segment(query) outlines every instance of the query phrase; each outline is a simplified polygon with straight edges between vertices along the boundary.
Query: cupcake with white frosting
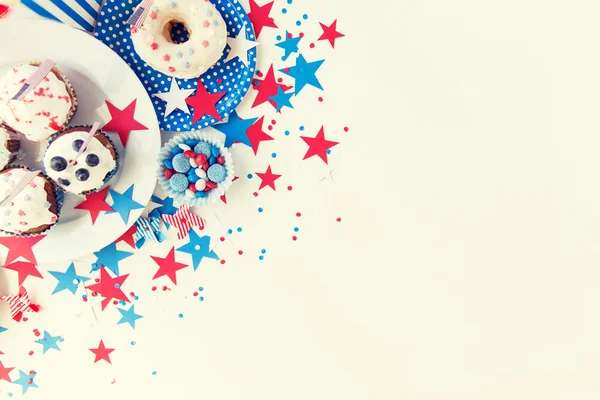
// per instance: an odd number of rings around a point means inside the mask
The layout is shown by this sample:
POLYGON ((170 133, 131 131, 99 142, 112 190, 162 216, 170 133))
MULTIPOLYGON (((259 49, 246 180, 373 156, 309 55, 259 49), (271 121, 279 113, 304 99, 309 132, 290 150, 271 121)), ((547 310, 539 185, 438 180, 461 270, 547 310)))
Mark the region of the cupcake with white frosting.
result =
POLYGON ((92 127, 88 126, 77 126, 68 128, 52 137, 44 156, 44 168, 46 173, 59 187, 68 192, 76 194, 85 194, 99 190, 103 186, 114 176, 118 168, 118 154, 112 142, 101 130, 97 130, 81 155, 75 160, 92 127))
POLYGON ((0 170, 2 169, 14 161, 18 152, 20 148, 20 142, 18 138, 13 131, 7 128, 0 125, 0 170))
POLYGON ((22 87, 24 82, 36 72, 39 63, 32 63, 17 66, 10 69, 0 80, 0 120, 4 121, 5 125, 17 132, 23 134, 27 139, 38 142, 46 141, 50 136, 63 129, 73 117, 77 108, 77 99, 73 88, 63 73, 55 66, 33 90, 18 100, 11 100, 22 87))

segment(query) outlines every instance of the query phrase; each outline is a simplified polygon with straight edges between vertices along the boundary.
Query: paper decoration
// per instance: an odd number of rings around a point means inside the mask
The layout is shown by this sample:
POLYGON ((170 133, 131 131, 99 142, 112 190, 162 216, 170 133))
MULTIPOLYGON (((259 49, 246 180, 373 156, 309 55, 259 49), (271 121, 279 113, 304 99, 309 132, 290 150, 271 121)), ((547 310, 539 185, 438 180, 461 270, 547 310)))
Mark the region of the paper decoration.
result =
POLYGON ((193 93, 195 89, 180 89, 180 88, 175 78, 172 78, 169 92, 159 92, 152 95, 166 102, 165 117, 172 113, 175 109, 179 109, 187 114, 190 114, 190 111, 186 102, 186 99, 193 93))
POLYGON ((23 261, 17 261, 5 266, 3 268, 15 271, 18 273, 18 283, 20 287, 23 283, 28 276, 31 276, 44 279, 40 273, 35 264, 29 262, 23 261))
POLYGON ((1 360, 0 363, 0 381, 3 380, 10 383, 11 381, 9 374, 14 368, 15 367, 4 367, 4 366, 1 360))
POLYGON ((187 237, 188 233, 194 226, 198 226, 200 230, 204 229, 204 223, 203 219, 196 215, 191 212, 188 205, 182 205, 177 212, 173 215, 162 215, 162 219, 166 222, 175 227, 179 231, 177 237, 179 239, 183 239, 187 237))
POLYGON ((41 344, 43 346, 43 350, 42 354, 45 354, 48 350, 53 349, 60 351, 60 349, 57 342, 61 342, 65 340, 62 337, 58 336, 54 336, 50 335, 47 331, 44 331, 44 337, 41 339, 36 340, 35 343, 41 344))
POLYGON ((276 190, 275 185, 275 181, 281 177, 283 175, 279 175, 272 173, 270 164, 265 173, 262 173, 256 172, 256 175, 261 179, 261 183, 259 189, 259 190, 267 186, 271 187, 274 190, 276 190))
POLYGON ((326 140, 324 134, 324 127, 321 127, 318 133, 314 138, 301 136, 304 141, 309 147, 303 159, 304 160, 313 156, 317 155, 328 165, 327 150, 340 143, 326 140))
POLYGON ((160 204, 160 207, 158 207, 154 210, 158 210, 160 215, 166 214, 171 215, 175 214, 178 210, 178 208, 174 206, 174 199, 167 196, 163 199, 162 199, 154 194, 150 200, 154 203, 160 204))
POLYGON ((31 92, 48 74, 56 64, 53 60, 46 59, 39 65, 34 73, 25 81, 20 89, 12 98, 12 100, 21 100, 25 96, 31 92))
POLYGON ((143 0, 128 20, 127 24, 133 25, 137 29, 141 29, 146 18, 150 11, 153 1, 151 0, 143 0))
POLYGON ((32 11, 41 16, 76 28, 92 32, 96 23, 96 19, 100 11, 100 7, 103 2, 99 2, 91 0, 87 1, 75 0, 63 0, 59 1, 45 0, 21 0, 20 3, 28 8, 32 11))
POLYGON ((95 358, 94 363, 95 363, 101 360, 104 360, 110 364, 111 364, 111 361, 109 356, 115 349, 106 348, 102 340, 100 340, 100 342, 97 348, 93 348, 89 349, 91 352, 95 354, 95 358))
POLYGON ((112 118, 102 129, 109 132, 115 132, 119 135, 122 145, 126 147, 129 135, 130 135, 131 131, 138 130, 148 130, 148 128, 136 120, 134 118, 135 109, 137 100, 135 98, 125 109, 121 110, 108 101, 105 101, 112 118))
POLYGON ((86 194, 86 199, 75 207, 77 209, 89 211, 92 222, 92 225, 94 225, 98 217, 101 212, 107 212, 111 213, 115 211, 105 200, 108 193, 109 188, 108 186, 95 193, 86 194))
POLYGON ((8 5, 0 4, 0 19, 4 17, 9 12, 10 8, 8 5))
POLYGON ((115 212, 119 213, 124 223, 126 224, 128 223, 129 215, 130 211, 137 209, 141 209, 145 208, 143 205, 137 202, 132 199, 134 188, 134 184, 132 184, 125 192, 119 193, 114 190, 110 189, 110 192, 113 202, 111 206, 115 212))
POLYGON ((221 98, 227 94, 227 92, 208 93, 208 92, 199 77, 197 84, 196 95, 189 97, 185 100, 188 105, 194 108, 193 115, 192 124, 196 124, 204 115, 208 115, 218 121, 221 121, 222 119, 216 108, 216 104, 220 101, 221 98))
POLYGON ((323 33, 318 39, 320 41, 324 40, 328 40, 332 47, 335 48, 335 40, 339 38, 346 36, 337 31, 337 18, 330 26, 320 23, 323 33))
POLYGON ((130 274, 114 277, 113 279, 104 267, 100 267, 100 282, 86 287, 86 288, 96 292, 105 298, 101 301, 103 311, 112 299, 121 300, 126 302, 130 302, 126 295, 121 289, 121 287, 129 275, 130 274))
POLYGON ((295 79, 295 95, 298 95, 306 85, 314 86, 315 88, 324 90, 316 76, 316 73, 325 60, 320 60, 308 63, 301 53, 296 59, 296 65, 286 68, 280 69, 280 71, 295 79))
MULTIPOLYGON (((21 179, 17 184, 6 193, 5 193, 0 202, 0 207, 4 207, 10 204, 11 201, 26 187, 42 172, 40 171, 28 171, 21 179)), ((10 174, 10 170, 7 174, 10 174)))
POLYGON ((292 109, 294 108, 290 100, 294 93, 290 92, 291 93, 285 93, 281 87, 278 87, 278 93, 274 96, 269 97, 269 99, 276 103, 275 106, 276 112, 281 112, 282 107, 287 107, 292 109))
POLYGON ((197 268, 204 257, 218 260, 219 258, 215 252, 210 250, 210 236, 200 236, 192 229, 189 233, 189 242, 183 246, 180 247, 176 250, 178 251, 190 254, 192 256, 194 272, 197 268))
POLYGON ((262 130, 264 120, 264 116, 262 116, 257 120, 246 130, 246 134, 251 144, 254 153, 256 156, 260 143, 263 141, 269 141, 274 139, 262 130))
POLYGON ((134 236, 137 231, 137 227, 135 224, 130 227, 127 230, 124 234, 115 241, 115 244, 120 242, 123 241, 128 244, 131 248, 135 249, 136 248, 135 243, 134 236))
POLYGON ((65 272, 53 271, 47 271, 58 281, 52 293, 51 294, 53 295, 60 292, 64 290, 68 290, 74 295, 75 295, 79 284, 88 281, 90 278, 83 276, 77 275, 75 269, 74 263, 71 263, 65 272))
POLYGON ((134 238, 135 244, 137 248, 141 248, 144 244, 146 240, 162 242, 167 238, 160 230, 160 224, 161 218, 151 217, 149 218, 141 218, 136 221, 135 225, 137 229, 134 238))
POLYGON ((18 257, 22 257, 27 260, 37 265, 37 261, 33 253, 32 247, 45 238, 44 234, 39 236, 23 237, 0 237, 0 244, 8 248, 8 254, 5 263, 9 264, 16 260, 18 257))
POLYGON ((28 374, 21 370, 19 370, 19 379, 12 382, 13 384, 20 385, 22 389, 22 395, 26 394, 27 390, 30 388, 38 388, 37 384, 34 383, 33 378, 34 380, 36 374, 35 373, 31 374, 28 374))
POLYGON ((219 124, 212 127, 226 135, 225 142, 225 147, 231 147, 234 143, 239 142, 251 147, 252 145, 246 132, 257 120, 257 118, 251 118, 242 120, 238 115, 236 111, 233 111, 230 115, 227 123, 219 124))
POLYGON ((244 24, 235 38, 231 37, 227 38, 227 43, 230 47, 230 51, 224 61, 226 63, 237 56, 241 62, 246 66, 250 65, 249 64, 248 59, 248 51, 254 48, 260 44, 255 41, 248 40, 246 37, 246 27, 244 24))
POLYGON ((248 16, 253 25, 256 32, 256 38, 258 38, 264 27, 278 28, 273 19, 269 16, 274 2, 272 1, 262 6, 258 6, 255 0, 250 0, 250 10, 251 10, 248 14, 248 16))
POLYGON ((173 246, 169 252, 166 258, 162 258, 153 256, 150 257, 158 264, 159 268, 153 278, 156 279, 162 276, 167 276, 173 283, 173 284, 177 285, 176 272, 188 266, 187 264, 180 263, 175 261, 175 250, 173 246))
POLYGON ((92 267, 92 271, 96 271, 102 266, 110 270, 114 274, 118 276, 119 274, 119 262, 133 255, 134 253, 123 251, 117 250, 116 243, 111 243, 99 251, 93 253, 97 258, 97 260, 94 267, 92 267))
POLYGON ((134 305, 132 304, 128 310, 117 308, 121 315, 121 319, 116 323, 119 324, 128 323, 131 327, 131 328, 135 329, 135 321, 139 319, 143 318, 143 316, 136 314, 134 309, 134 305))
POLYGON ((290 89, 294 86, 287 86, 276 82, 273 66, 274 65, 270 65, 268 70, 263 79, 255 79, 255 83, 254 88, 257 92, 257 95, 253 101, 252 108, 256 107, 268 101, 271 105, 276 106, 276 103, 272 100, 270 100, 270 97, 275 96, 278 92, 278 87, 280 87, 285 91, 290 89))
POLYGON ((299 36, 294 38, 286 29, 284 40, 280 42, 275 44, 275 46, 282 48, 285 52, 282 58, 283 61, 287 60, 291 54, 299 52, 298 44, 302 38, 299 36))
POLYGON ((19 323, 23 317, 23 312, 38 312, 41 308, 39 305, 33 304, 31 302, 28 294, 26 290, 23 286, 19 286, 19 295, 12 295, 0 296, 0 300, 8 302, 10 310, 11 318, 19 323))

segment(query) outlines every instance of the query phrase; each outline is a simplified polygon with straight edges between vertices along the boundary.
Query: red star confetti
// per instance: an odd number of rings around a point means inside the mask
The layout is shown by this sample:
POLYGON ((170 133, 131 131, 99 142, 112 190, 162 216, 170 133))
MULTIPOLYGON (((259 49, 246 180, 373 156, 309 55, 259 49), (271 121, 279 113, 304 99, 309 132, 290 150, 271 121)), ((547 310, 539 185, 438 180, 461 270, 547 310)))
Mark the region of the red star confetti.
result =
POLYGON ((14 261, 19 257, 22 257, 28 261, 38 264, 31 248, 46 237, 44 234, 39 236, 25 237, 0 237, 0 244, 8 248, 8 254, 4 263, 9 264, 14 261))
POLYGON ((101 339, 98 348, 93 348, 89 349, 91 352, 95 354, 95 358, 94 363, 95 363, 101 360, 104 360, 110 364, 112 364, 109 356, 115 349, 106 348, 102 340, 101 339))
POLYGON ((162 276, 168 276, 175 285, 177 285, 176 272, 188 266, 187 264, 179 263, 175 261, 175 249, 173 246, 166 258, 162 258, 151 256, 151 258, 158 264, 159 268, 153 278, 154 280, 162 276))
POLYGON ((96 222, 97 218, 101 212, 114 212, 113 208, 105 201, 105 199, 108 193, 109 187, 105 187, 105 188, 95 193, 91 193, 86 195, 86 199, 75 207, 75 209, 85 210, 90 212, 92 222, 92 226, 96 222))
POLYGON ((44 279, 37 268, 35 264, 28 262, 18 261, 11 264, 3 266, 7 269, 15 271, 18 273, 18 283, 20 287, 26 278, 30 276, 41 278, 44 279))
POLYGON ((340 143, 326 140, 324 134, 324 127, 322 127, 318 133, 315 138, 306 137, 300 136, 309 147, 303 159, 304 160, 313 156, 317 155, 328 165, 327 150, 332 147, 340 143))
POLYGON ((119 135, 121 141, 124 147, 126 146, 130 132, 134 130, 148 130, 148 128, 136 120, 134 118, 136 99, 134 99, 125 109, 121 110, 108 101, 105 101, 112 118, 102 129, 106 131, 115 132, 119 135))
POLYGON ((208 115, 221 122, 222 119, 217 110, 216 105, 227 92, 208 93, 205 87, 200 79, 198 79, 196 94, 193 96, 186 98, 185 101, 188 105, 194 108, 192 124, 196 124, 204 115, 208 115))
POLYGON ((86 287, 86 288, 98 293, 105 298, 101 302, 103 311, 112 299, 121 300, 129 303, 129 300, 122 290, 121 287, 129 275, 129 274, 112 278, 104 266, 101 266, 100 271, 100 282, 86 287))
POLYGON ((263 116, 258 120, 246 130, 246 134, 252 146, 255 155, 256 155, 260 144, 263 141, 268 141, 274 139, 262 130, 264 120, 264 116, 263 116))
POLYGON ((319 41, 324 40, 328 40, 333 48, 335 48, 335 40, 345 36, 336 30, 337 20, 336 18, 330 26, 320 23, 323 33, 318 39, 319 41))
POLYGON ((254 0, 250 0, 250 12, 247 14, 254 27, 256 34, 256 38, 259 38, 261 32, 264 27, 278 28, 273 19, 269 15, 271 11, 274 1, 272 1, 262 6, 258 6, 254 0))
POLYGON ((177 237, 179 239, 183 239, 187 237, 188 233, 193 226, 198 226, 200 230, 204 230, 204 223, 203 219, 196 215, 191 212, 188 205, 182 205, 174 215, 163 214, 162 219, 167 223, 174 226, 179 231, 177 237))
POLYGON ((274 75, 273 65, 270 66, 263 80, 256 79, 256 85, 253 85, 254 89, 258 92, 256 97, 252 105, 252 108, 256 107, 261 104, 268 101, 275 108, 277 103, 269 98, 278 94, 278 87, 282 88, 284 92, 292 88, 294 86, 288 86, 277 83, 275 79, 275 73, 274 75))
POLYGON ((6 381, 10 383, 11 381, 9 374, 14 368, 15 367, 4 367, 4 366, 1 360, 0 363, 0 380, 2 380, 6 381))
MULTIPOLYGON (((6 5, 0 4, 0 19, 2 18, 9 12, 10 8, 10 7, 6 5)), ((0 377, 1 379, 1 375, 0 377)))
POLYGON ((1 296, 0 299, 8 302, 10 308, 11 318, 19 323, 23 317, 23 312, 38 312, 42 308, 38 305, 31 303, 28 293, 24 287, 20 286, 18 295, 11 295, 1 296))
POLYGON ((275 185, 275 181, 281 177, 282 175, 273 174, 271 170, 271 166, 269 165, 265 173, 262 173, 256 172, 256 175, 260 177, 261 181, 260 185, 259 190, 267 186, 271 187, 274 190, 276 190, 275 185))
POLYGON ((134 224, 120 237, 115 241, 115 243, 119 243, 119 242, 123 241, 129 245, 131 247, 135 249, 135 243, 134 236, 137 231, 137 226, 134 224))

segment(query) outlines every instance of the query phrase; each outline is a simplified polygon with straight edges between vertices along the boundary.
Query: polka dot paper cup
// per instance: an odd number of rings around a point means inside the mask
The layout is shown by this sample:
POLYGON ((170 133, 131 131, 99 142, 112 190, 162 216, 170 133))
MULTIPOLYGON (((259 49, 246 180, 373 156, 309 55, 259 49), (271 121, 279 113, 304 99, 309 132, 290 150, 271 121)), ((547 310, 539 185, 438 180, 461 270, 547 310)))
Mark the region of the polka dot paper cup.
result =
POLYGON ((224 195, 231 185, 234 177, 234 168, 233 159, 230 153, 219 140, 203 131, 190 131, 178 135, 167 142, 159 152, 157 174, 159 185, 164 189, 168 196, 173 198, 179 204, 186 204, 192 206, 209 205, 224 195))

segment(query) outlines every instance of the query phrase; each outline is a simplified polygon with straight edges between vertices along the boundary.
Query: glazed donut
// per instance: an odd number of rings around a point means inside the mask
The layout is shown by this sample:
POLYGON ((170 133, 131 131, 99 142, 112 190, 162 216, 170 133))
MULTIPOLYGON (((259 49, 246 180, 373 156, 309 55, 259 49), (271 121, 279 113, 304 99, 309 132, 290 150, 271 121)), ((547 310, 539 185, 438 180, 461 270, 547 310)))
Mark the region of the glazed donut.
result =
POLYGON ((206 0, 155 0, 141 28, 131 27, 131 39, 138 55, 150 66, 166 75, 178 78, 194 78, 200 76, 217 62, 221 57, 226 45, 227 33, 226 24, 218 11, 213 4, 206 0), (176 23, 183 25, 189 34, 189 39, 183 43, 174 43, 171 38, 171 30, 176 23))

